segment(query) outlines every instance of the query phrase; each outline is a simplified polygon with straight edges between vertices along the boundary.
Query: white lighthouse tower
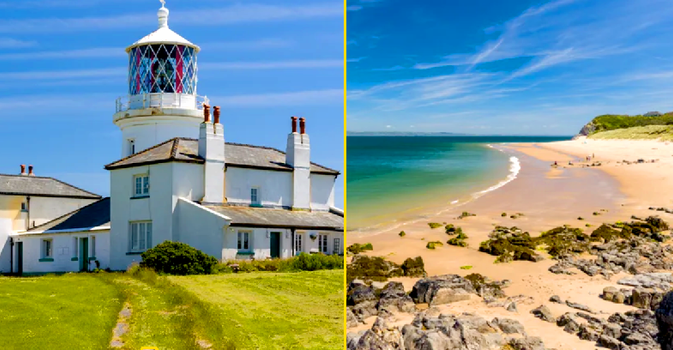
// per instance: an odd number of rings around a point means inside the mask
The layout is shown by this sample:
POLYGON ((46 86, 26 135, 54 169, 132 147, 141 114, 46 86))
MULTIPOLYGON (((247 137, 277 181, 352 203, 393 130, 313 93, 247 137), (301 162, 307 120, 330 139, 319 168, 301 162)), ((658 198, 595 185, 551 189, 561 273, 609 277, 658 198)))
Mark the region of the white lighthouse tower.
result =
POLYGON ((113 122, 122 130, 122 157, 128 156, 175 137, 199 138, 199 126, 202 121, 202 104, 208 102, 206 98, 197 96, 197 55, 201 48, 182 37, 169 28, 168 23, 169 10, 165 6, 165 1, 161 0, 162 6, 158 12, 158 29, 128 47, 125 51, 129 54, 128 95, 117 99, 113 122))

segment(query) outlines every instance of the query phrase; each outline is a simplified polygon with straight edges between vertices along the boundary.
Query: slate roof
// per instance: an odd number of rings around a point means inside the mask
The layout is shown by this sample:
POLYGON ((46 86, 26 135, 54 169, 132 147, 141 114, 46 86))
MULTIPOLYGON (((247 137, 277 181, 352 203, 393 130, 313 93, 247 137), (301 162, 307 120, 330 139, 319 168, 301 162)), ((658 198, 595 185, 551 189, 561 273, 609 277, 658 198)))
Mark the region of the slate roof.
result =
MULTIPOLYGON (((198 156, 198 140, 186 138, 174 138, 135 154, 104 166, 108 170, 168 162, 181 162, 204 163, 204 159, 198 156)), ((227 142, 225 147, 226 167, 238 167, 255 168, 284 171, 292 171, 292 167, 285 163, 285 152, 268 147, 234 143, 227 142)), ((338 171, 320 165, 315 163, 311 163, 311 172, 319 174, 340 175, 338 171)))
POLYGON ((72 232, 85 231, 102 226, 106 227, 110 227, 110 198, 106 197, 98 201, 73 211, 53 220, 33 228, 22 234, 56 233, 59 232, 72 232))
POLYGON ((49 177, 43 177, 24 175, 8 175, 0 174, 0 195, 25 195, 47 197, 61 197, 91 199, 100 199, 101 196, 84 190, 56 179, 49 177))
POLYGON ((230 205, 204 205, 208 208, 232 219, 231 225, 236 226, 283 228, 331 230, 343 231, 343 216, 332 212, 316 211, 294 211, 286 209, 259 208, 230 205))

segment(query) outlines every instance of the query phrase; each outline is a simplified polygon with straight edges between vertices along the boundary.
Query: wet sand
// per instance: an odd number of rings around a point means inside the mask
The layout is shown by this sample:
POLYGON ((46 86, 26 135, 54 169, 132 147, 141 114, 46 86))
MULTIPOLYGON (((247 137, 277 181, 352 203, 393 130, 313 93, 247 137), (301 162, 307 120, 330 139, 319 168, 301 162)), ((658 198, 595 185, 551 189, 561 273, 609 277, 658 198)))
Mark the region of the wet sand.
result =
MULTIPOLYGON (((571 276, 552 274, 546 270, 554 263, 550 258, 538 263, 519 261, 503 264, 494 264, 495 257, 478 251, 479 243, 487 239, 494 225, 516 226, 535 236, 546 230, 566 224, 584 229, 587 234, 604 222, 629 221, 631 216, 660 215, 665 221, 673 221, 673 215, 647 210, 651 206, 673 206, 673 164, 673 145, 654 141, 575 140, 542 144, 514 144, 496 146, 520 159, 521 169, 516 179, 498 189, 461 206, 447 207, 445 212, 393 228, 370 232, 348 233, 348 244, 372 242, 374 249, 371 255, 383 256, 399 264, 409 257, 422 256, 429 275, 479 273, 496 280, 509 279, 512 283, 505 291, 508 296, 523 294, 532 298, 531 303, 518 305, 518 313, 511 313, 502 308, 491 308, 475 295, 470 301, 451 304, 440 308, 456 313, 467 311, 474 312, 488 318, 498 316, 514 318, 522 322, 528 334, 542 337, 546 347, 561 349, 595 349, 594 343, 580 340, 577 336, 566 333, 561 328, 533 317, 529 310, 543 304, 547 305, 557 317, 571 308, 548 302, 550 296, 558 295, 563 299, 587 305, 606 313, 603 318, 616 311, 627 311, 633 307, 604 301, 599 296, 605 286, 617 286, 616 282, 621 276, 613 276, 609 281, 600 276, 590 277, 582 273, 571 276), (427 222, 452 223, 461 227, 468 236, 469 247, 463 248, 446 245, 435 250, 425 248, 427 241, 440 241, 445 243, 448 237, 442 228, 430 229, 427 222), (598 167, 584 167, 577 161, 591 154, 603 164, 598 167), (621 160, 633 161, 659 159, 656 163, 622 165, 621 160), (456 219, 463 210, 478 216, 456 219), (508 216, 521 212, 525 215, 514 220, 508 216), (402 238, 397 235, 403 229, 407 235, 402 238), (554 161, 558 162, 559 168, 550 167, 554 161), (468 270, 462 270, 460 266, 473 266, 468 270)), ((416 279, 402 279, 409 291, 416 279)), ((409 315, 409 320, 400 315, 399 324, 408 323, 413 316, 409 315)))

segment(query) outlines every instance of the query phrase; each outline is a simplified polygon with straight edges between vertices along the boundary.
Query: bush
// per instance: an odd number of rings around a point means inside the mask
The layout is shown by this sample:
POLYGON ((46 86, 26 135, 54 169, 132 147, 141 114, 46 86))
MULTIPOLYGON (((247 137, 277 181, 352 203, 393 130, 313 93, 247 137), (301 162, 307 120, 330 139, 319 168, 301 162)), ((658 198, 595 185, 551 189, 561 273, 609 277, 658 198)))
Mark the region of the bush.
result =
POLYGON ((436 249, 437 245, 438 246, 440 247, 444 245, 440 242, 438 241, 434 241, 432 242, 428 242, 426 246, 427 249, 436 249))
POLYGON ((184 243, 177 242, 166 241, 142 253, 142 261, 139 267, 149 268, 159 273, 179 275, 212 274, 214 268, 218 263, 217 259, 202 252, 184 243))
POLYGON ((267 272, 287 272, 310 271, 320 270, 343 269, 343 256, 318 254, 308 254, 303 252, 293 258, 282 259, 252 260, 231 260, 220 264, 213 270, 217 273, 232 273, 234 271, 231 265, 236 263, 239 272, 256 272, 260 271, 267 272))
POLYGON ((399 234, 400 238, 401 237, 407 236, 406 235, 405 231, 401 231, 399 234))
POLYGON ((356 243, 347 247, 347 251, 353 254, 358 254, 364 251, 369 250, 373 250, 373 246, 371 243, 367 243, 363 244, 356 243))

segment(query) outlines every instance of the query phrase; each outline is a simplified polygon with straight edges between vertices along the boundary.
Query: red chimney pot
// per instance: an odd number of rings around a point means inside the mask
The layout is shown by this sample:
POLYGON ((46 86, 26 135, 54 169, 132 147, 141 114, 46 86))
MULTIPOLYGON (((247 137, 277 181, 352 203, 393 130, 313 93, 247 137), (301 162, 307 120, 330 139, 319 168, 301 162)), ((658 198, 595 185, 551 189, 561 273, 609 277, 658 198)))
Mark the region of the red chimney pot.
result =
POLYGON ((292 123, 292 133, 296 133, 297 131, 297 120, 298 118, 294 116, 291 117, 292 123))
POLYGON ((220 123, 220 106, 215 106, 213 112, 214 119, 214 123, 220 123))
POLYGON ((204 103, 203 105, 204 115, 204 122, 209 122, 210 120, 210 107, 209 105, 204 103))
POLYGON ((305 134, 306 133, 305 130, 306 129, 305 118, 303 118, 303 117, 299 119, 300 123, 300 132, 301 134, 305 134))
POLYGON ((23 164, 20 165, 21 171, 20 175, 21 174, 22 175, 26 175, 26 171, 25 173, 26 166, 23 164))

